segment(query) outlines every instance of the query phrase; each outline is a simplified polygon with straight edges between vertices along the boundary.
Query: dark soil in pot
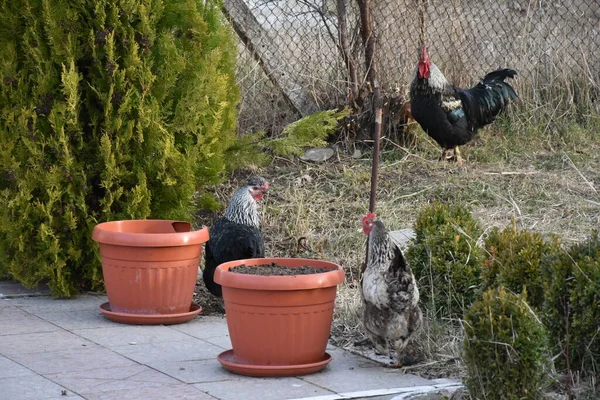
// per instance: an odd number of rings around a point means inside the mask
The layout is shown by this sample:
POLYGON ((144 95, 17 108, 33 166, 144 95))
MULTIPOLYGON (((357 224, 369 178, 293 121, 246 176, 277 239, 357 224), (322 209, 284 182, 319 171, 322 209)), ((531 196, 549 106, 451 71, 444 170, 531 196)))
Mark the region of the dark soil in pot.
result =
POLYGON ((252 266, 247 266, 243 264, 229 269, 230 272, 245 274, 268 276, 285 276, 304 275, 321 273, 325 273, 331 271, 330 269, 309 266, 305 266, 292 268, 279 265, 272 263, 274 264, 267 264, 252 266))

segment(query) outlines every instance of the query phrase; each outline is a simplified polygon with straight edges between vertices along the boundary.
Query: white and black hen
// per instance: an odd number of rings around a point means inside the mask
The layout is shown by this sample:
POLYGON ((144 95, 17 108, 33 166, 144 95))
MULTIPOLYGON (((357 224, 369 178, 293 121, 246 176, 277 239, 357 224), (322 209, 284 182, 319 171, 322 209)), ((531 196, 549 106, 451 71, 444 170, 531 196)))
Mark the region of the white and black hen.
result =
POLYGON ((269 188, 269 182, 262 177, 256 176, 248 179, 247 184, 236 191, 227 207, 223 216, 218 219, 210 230, 210 236, 205 248, 205 267, 203 273, 203 280, 208 290, 215 296, 222 297, 222 290, 220 285, 214 282, 213 276, 218 265, 230 261, 253 258, 264 258, 264 242, 260 227, 260 215, 258 209, 258 201, 262 199, 263 195, 269 188))

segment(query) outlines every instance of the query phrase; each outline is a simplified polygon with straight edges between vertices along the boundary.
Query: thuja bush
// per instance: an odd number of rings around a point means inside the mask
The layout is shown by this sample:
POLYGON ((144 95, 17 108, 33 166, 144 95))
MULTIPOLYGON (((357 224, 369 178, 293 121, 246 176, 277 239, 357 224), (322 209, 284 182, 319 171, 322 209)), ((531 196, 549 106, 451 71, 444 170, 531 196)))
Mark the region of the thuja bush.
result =
POLYGON ((426 207, 419 212, 414 226, 415 236, 409 247, 406 255, 412 267, 418 282, 421 299, 431 311, 455 317, 462 317, 465 308, 471 305, 480 291, 479 287, 481 264, 484 258, 482 249, 476 243, 482 232, 478 223, 472 216, 468 209, 462 206, 440 203, 435 203, 426 207))
POLYGON ((465 383, 473 399, 506 400, 534 399, 541 398, 541 389, 543 385, 544 373, 548 366, 547 338, 544 326, 522 297, 511 293, 502 288, 491 289, 483 293, 483 298, 472 305, 465 314, 464 325, 465 332, 464 343, 464 359, 468 373, 465 383))
POLYGON ((519 230, 512 224, 501 231, 497 228, 492 229, 485 241, 485 248, 487 256, 483 263, 481 276, 484 289, 494 288, 504 286, 516 293, 526 293, 527 302, 538 310, 541 310, 544 299, 544 291, 540 266, 544 257, 553 249, 557 247, 556 241, 548 242, 539 234, 525 230, 519 230))
POLYGON ((191 219, 194 192, 205 185, 215 183, 239 157, 228 157, 228 150, 235 144, 236 108, 239 96, 234 77, 235 48, 230 29, 224 23, 217 0, 92 0, 72 2, 56 0, 0 0, 0 194, 0 268, 29 287, 46 280, 56 296, 72 296, 80 289, 97 288, 102 285, 99 263, 90 236, 93 225, 106 220, 148 218, 191 219))
POLYGON ((576 244, 562 252, 553 254, 545 260, 543 267, 545 296, 544 311, 544 321, 549 331, 554 354, 558 355, 556 367, 562 370, 578 371, 586 375, 600 377, 600 270, 600 238, 598 232, 594 232, 588 240, 580 244, 576 244))

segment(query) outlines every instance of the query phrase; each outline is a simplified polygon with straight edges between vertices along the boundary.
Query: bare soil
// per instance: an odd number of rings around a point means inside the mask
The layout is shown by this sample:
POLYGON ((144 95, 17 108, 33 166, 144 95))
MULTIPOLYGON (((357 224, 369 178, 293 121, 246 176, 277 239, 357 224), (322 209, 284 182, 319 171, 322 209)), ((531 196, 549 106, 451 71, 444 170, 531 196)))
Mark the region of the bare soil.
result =
POLYGON ((244 265, 245 264, 230 268, 229 272, 266 276, 290 276, 314 274, 329 272, 329 269, 310 266, 303 266, 295 268, 287 267, 273 263, 271 264, 266 264, 251 266, 244 265))

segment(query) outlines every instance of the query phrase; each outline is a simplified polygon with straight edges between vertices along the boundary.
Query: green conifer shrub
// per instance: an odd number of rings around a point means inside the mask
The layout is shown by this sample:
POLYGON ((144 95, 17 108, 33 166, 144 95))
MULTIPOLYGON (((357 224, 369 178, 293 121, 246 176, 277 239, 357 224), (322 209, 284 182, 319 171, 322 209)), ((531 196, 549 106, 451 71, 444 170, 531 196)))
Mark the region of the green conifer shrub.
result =
POLYGON ((465 314, 464 327, 465 331, 464 346, 464 359, 468 372, 465 382, 472 399, 505 400, 536 399, 541 397, 541 388, 543 384, 544 373, 548 366, 547 338, 544 326, 521 296, 513 294, 501 287, 484 292, 482 300, 475 302, 465 314))
POLYGON ((303 155, 303 146, 318 147, 323 147, 327 144, 326 139, 338 129, 339 121, 349 116, 352 110, 347 107, 341 110, 327 110, 314 113, 289 124, 283 129, 281 137, 263 141, 262 146, 272 150, 275 154, 283 156, 294 155, 303 155))
POLYGON ((503 286, 516 293, 523 293, 526 288, 527 303, 541 311, 544 299, 544 291, 540 267, 543 257, 553 248, 540 234, 524 230, 518 230, 512 224, 501 231, 497 228, 492 229, 485 241, 485 249, 488 257, 483 261, 482 276, 483 290, 503 286))
POLYGON ((582 243, 573 245, 564 251, 554 253, 543 262, 543 268, 545 299, 543 316, 553 345, 553 354, 562 355, 556 359, 556 367, 562 370, 568 369, 581 372, 585 375, 592 376, 600 377, 600 235, 595 231, 588 240, 582 243))
POLYGON ((228 152, 236 143, 236 108, 239 96, 234 74, 236 50, 230 27, 225 24, 217 0, 85 0, 69 2, 58 0, 0 0, 0 188, 0 268, 29 287, 46 280, 55 296, 73 296, 78 290, 102 287, 101 274, 95 244, 90 237, 93 225, 108 220, 148 218, 191 219, 194 193, 206 185, 216 183, 236 160, 228 152))
POLYGON ((484 258, 483 249, 476 243, 482 232, 478 223, 464 206, 439 203, 433 203, 419 212, 414 227, 415 237, 409 246, 406 256, 418 281, 420 297, 430 312, 461 318, 464 312, 475 300, 480 290, 479 286, 480 280, 481 264, 484 258))

